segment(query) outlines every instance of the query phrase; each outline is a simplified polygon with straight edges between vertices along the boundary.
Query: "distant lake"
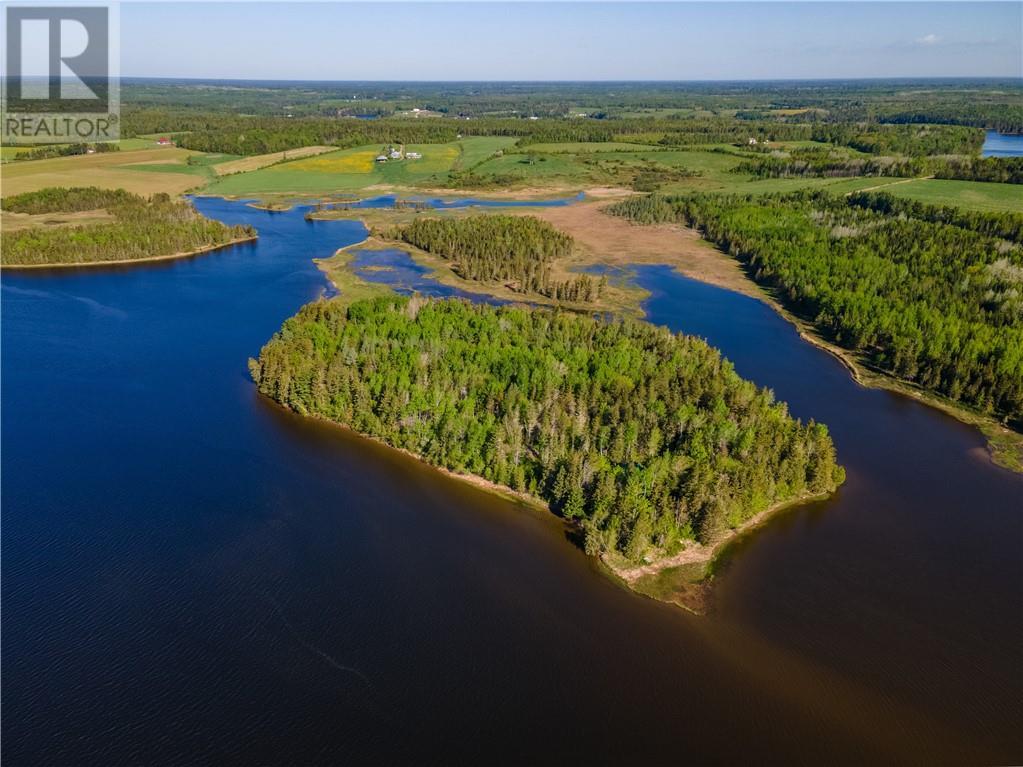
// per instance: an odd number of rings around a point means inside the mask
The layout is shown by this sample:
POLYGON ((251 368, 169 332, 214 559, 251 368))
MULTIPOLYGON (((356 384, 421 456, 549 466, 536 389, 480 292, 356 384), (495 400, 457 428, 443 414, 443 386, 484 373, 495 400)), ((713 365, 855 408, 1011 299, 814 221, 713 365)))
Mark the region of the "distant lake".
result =
POLYGON ((982 150, 982 157, 1016 157, 1023 156, 1023 134, 1003 134, 996 131, 988 131, 982 150))
MULTIPOLYGON (((715 577, 710 614, 701 617, 636 595, 604 576, 553 517, 451 479, 408 457, 316 420, 283 411, 257 394, 245 364, 300 306, 331 291, 314 262, 367 235, 359 221, 304 219, 308 206, 276 213, 217 198, 194 200, 205 216, 257 228, 259 240, 192 259, 115 267, 2 274, 2 549, 4 765, 645 764, 1019 763, 1023 618, 1023 478, 991 464, 978 431, 906 397, 858 386, 835 358, 802 340, 792 325, 758 300, 689 280, 665 266, 636 266, 630 276, 651 293, 644 307, 651 322, 706 337, 750 379, 772 388, 796 416, 827 423, 849 480, 833 498, 786 511, 731 547, 715 577)), ((358 251, 354 268, 405 292, 450 293, 400 251, 358 251)))

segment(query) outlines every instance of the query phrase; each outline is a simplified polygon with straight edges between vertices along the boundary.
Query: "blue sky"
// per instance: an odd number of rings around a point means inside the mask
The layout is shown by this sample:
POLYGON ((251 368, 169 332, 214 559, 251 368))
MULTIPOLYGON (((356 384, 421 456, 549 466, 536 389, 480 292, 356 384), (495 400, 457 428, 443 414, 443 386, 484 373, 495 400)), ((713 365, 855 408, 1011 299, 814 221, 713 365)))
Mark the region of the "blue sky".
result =
POLYGON ((121 75, 216 78, 356 80, 655 80, 966 76, 1023 76, 1023 2, 912 2, 556 3, 155 3, 125 3, 121 7, 121 75))

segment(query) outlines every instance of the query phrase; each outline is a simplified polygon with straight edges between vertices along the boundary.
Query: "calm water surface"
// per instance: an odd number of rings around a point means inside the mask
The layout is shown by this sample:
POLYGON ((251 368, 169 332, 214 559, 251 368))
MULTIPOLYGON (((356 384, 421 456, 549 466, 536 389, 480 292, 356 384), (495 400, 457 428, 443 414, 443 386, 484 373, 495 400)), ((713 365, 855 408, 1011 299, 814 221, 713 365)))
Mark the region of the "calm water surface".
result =
POLYGON ((988 131, 982 150, 982 157, 1014 157, 1023 156, 1023 134, 1002 134, 996 131, 988 131))
POLYGON ((836 762, 1005 763, 1023 760, 1018 724, 1023 714, 1023 563, 1023 480, 989 464, 978 432, 904 398, 857 387, 833 358, 801 342, 789 325, 756 301, 684 279, 660 266, 637 269, 652 321, 705 336, 734 360, 740 372, 772 388, 802 417, 823 419, 831 428, 850 479, 835 499, 785 513, 735 547, 717 582, 712 614, 703 618, 635 596, 606 579, 567 539, 556 519, 476 491, 369 442, 281 411, 257 397, 244 365, 287 317, 326 288, 312 261, 364 236, 355 221, 305 222, 302 210, 273 214, 220 200, 199 199, 206 215, 259 228, 260 241, 195 259, 122 268, 2 275, 3 663, 4 764, 152 764, 525 763, 836 762))

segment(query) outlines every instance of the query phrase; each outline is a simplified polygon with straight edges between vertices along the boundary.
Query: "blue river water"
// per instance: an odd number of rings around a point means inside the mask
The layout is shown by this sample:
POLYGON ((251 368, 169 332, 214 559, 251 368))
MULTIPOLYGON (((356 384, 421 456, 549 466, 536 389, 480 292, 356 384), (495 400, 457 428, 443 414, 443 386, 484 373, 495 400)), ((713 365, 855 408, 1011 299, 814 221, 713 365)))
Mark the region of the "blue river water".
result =
MULTIPOLYGON (((715 583, 709 616, 697 617, 621 589, 579 550, 556 519, 477 490, 372 442, 280 410, 257 395, 245 365, 290 314, 328 289, 312 260, 365 237, 357 221, 305 221, 303 208, 274 213, 211 197, 195 201, 205 215, 258 228, 258 241, 190 259, 112 268, 2 274, 2 546, 4 762, 19 764, 637 763, 838 762, 1018 763, 1021 682, 1023 479, 990 464, 978 432, 904 397, 857 386, 837 360, 800 340, 792 327, 760 302, 687 279, 665 267, 636 267, 650 321, 708 338, 747 376, 775 390, 796 415, 828 423, 850 480, 833 499, 787 511, 733 547, 715 583)), ((430 291, 429 278, 398 252, 358 256, 357 265, 383 265, 410 290, 430 291)))
POLYGON ((996 131, 988 131, 982 150, 982 157, 1018 157, 1023 156, 1023 134, 1003 134, 996 131))

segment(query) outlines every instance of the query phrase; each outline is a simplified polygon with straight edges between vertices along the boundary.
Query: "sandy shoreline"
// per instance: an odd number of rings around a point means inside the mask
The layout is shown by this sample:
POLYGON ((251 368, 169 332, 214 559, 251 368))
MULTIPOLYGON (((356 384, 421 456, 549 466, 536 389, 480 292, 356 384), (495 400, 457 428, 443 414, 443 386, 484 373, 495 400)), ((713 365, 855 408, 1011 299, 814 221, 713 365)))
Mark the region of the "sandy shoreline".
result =
POLYGON ((182 259, 205 254, 235 245, 255 241, 259 235, 254 235, 234 239, 230 241, 200 248, 195 250, 159 256, 154 256, 136 259, 126 259, 50 264, 8 264, 0 263, 0 269, 21 270, 45 269, 80 268, 99 266, 126 265, 182 259))
POLYGON ((737 538, 767 521, 774 513, 816 500, 823 500, 833 493, 820 493, 818 494, 806 494, 774 504, 728 532, 711 545, 704 545, 697 542, 691 542, 680 552, 672 556, 654 560, 642 565, 627 567, 612 561, 606 556, 600 557, 605 565, 620 578, 631 585, 641 578, 650 575, 654 575, 664 570, 691 564, 700 564, 710 562, 727 545, 737 538))

